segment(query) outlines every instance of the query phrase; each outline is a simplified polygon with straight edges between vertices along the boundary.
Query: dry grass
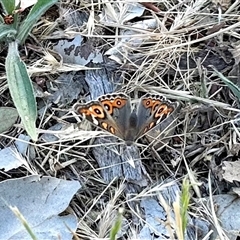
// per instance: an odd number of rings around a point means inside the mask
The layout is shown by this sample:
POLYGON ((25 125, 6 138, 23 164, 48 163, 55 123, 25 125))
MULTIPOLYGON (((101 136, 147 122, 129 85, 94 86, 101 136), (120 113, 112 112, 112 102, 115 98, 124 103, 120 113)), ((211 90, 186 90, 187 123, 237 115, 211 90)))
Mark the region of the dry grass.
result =
MULTIPOLYGON (((222 193, 218 189, 218 177, 215 172, 209 173, 209 168, 219 166, 224 159, 230 156, 233 158, 238 157, 238 153, 230 155, 232 138, 237 129, 231 125, 239 112, 238 100, 222 82, 215 75, 209 65, 214 65, 226 76, 236 69, 231 51, 235 51, 235 43, 239 38, 239 19, 240 7, 238 1, 228 5, 226 0, 222 5, 225 11, 221 12, 214 2, 198 0, 185 2, 181 1, 170 1, 152 2, 163 11, 159 14, 148 10, 139 20, 150 19, 156 21, 156 27, 151 30, 130 25, 117 15, 112 3, 105 1, 64 1, 58 7, 49 10, 33 31, 21 53, 25 57, 33 80, 43 79, 43 84, 35 84, 39 92, 38 104, 42 107, 37 124, 40 134, 52 134, 49 128, 58 122, 65 127, 56 133, 58 139, 47 142, 41 139, 36 143, 31 143, 31 148, 36 152, 35 160, 27 159, 33 172, 63 178, 80 180, 83 187, 70 206, 79 219, 79 226, 77 234, 80 239, 103 239, 109 236, 109 232, 119 207, 124 207, 125 226, 130 226, 130 230, 123 232, 122 239, 134 239, 139 229, 132 221, 137 217, 143 227, 144 217, 140 209, 133 209, 131 203, 150 195, 156 197, 163 186, 157 182, 168 178, 172 174, 177 180, 188 176, 193 188, 192 196, 198 198, 222 193), (51 104, 48 100, 49 89, 54 90, 50 93, 58 92, 56 78, 64 72, 79 71, 101 68, 113 69, 121 79, 115 91, 128 93, 137 96, 137 92, 160 93, 172 100, 180 103, 181 107, 176 116, 173 129, 170 136, 166 136, 166 144, 155 152, 144 141, 140 147, 142 160, 155 188, 150 184, 144 189, 126 198, 126 182, 114 179, 107 184, 103 181, 97 164, 92 153, 93 148, 100 145, 92 140, 107 135, 98 131, 79 131, 75 125, 69 123, 78 117, 71 109, 73 102, 51 104), (97 48, 104 52, 114 46, 128 30, 135 30, 128 36, 129 40, 124 46, 124 51, 117 50, 117 59, 122 63, 118 65, 110 59, 106 65, 84 66, 63 63, 58 53, 51 50, 56 39, 69 38, 79 33, 92 41, 97 48), (103 7, 115 21, 110 23, 99 22, 98 14, 103 11, 103 7), (88 20, 81 25, 74 24, 74 12, 87 14, 88 20), (73 22, 70 26, 63 20, 73 15, 73 22), (142 42, 139 44, 130 44, 137 39, 142 42), (208 180, 212 190, 206 190, 208 180), (218 29, 220 22, 223 26, 218 29), (209 182, 214 178, 214 182, 209 182)), ((207 209, 190 206, 191 216, 201 216, 213 224, 221 236, 222 230, 215 217, 207 209)), ((7 146, 23 132, 20 124, 0 137, 1 147, 7 146)), ((12 105, 8 91, 4 73, 1 67, 0 92, 1 106, 12 105)), ((31 173, 28 168, 5 174, 1 173, 1 179, 24 176, 31 173)), ((127 9, 127 1, 114 2, 123 16, 127 9)), ((169 230, 172 237, 175 230, 169 230)), ((181 180, 177 182, 181 187, 181 180)))

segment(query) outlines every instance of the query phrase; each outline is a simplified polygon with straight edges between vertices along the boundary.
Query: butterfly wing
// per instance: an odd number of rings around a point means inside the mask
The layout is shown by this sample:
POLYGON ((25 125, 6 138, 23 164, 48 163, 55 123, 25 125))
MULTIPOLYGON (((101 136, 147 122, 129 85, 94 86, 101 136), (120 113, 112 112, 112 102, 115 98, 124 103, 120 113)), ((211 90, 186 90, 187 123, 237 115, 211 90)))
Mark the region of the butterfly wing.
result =
POLYGON ((136 138, 137 139, 152 129, 157 125, 163 121, 174 111, 176 107, 176 103, 172 103, 171 101, 165 99, 163 96, 159 95, 145 94, 140 100, 137 111, 138 123, 138 132, 136 138))
POLYGON ((131 111, 130 99, 124 94, 109 94, 101 96, 97 101, 91 101, 85 104, 74 104, 74 108, 76 112, 84 117, 92 123, 97 126, 124 140, 128 119, 129 114, 131 111))

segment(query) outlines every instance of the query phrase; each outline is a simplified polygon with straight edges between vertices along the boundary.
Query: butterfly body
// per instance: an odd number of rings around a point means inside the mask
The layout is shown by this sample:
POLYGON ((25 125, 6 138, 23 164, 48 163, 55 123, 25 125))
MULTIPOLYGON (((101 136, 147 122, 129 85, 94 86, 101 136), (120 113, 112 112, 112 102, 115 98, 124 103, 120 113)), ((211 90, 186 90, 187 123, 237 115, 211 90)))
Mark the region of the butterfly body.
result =
POLYGON ((136 111, 132 109, 130 98, 126 95, 122 93, 118 94, 109 94, 101 96, 97 101, 91 101, 85 104, 76 104, 74 108, 76 112, 84 117, 95 125, 124 140, 128 145, 135 141, 154 127, 166 118, 169 114, 173 112, 175 108, 175 104, 167 100, 163 97, 159 95, 145 94, 140 100, 136 111))

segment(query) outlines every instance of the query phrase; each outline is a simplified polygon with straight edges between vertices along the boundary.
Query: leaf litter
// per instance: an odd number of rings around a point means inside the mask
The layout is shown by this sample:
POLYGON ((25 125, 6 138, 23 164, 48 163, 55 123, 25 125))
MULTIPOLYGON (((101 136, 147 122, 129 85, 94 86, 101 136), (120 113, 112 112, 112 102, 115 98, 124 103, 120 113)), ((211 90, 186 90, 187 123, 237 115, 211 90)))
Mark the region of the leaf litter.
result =
POLYGON ((38 239, 56 239, 59 234, 65 239, 69 239, 72 234, 70 230, 75 231, 77 226, 77 218, 72 214, 67 214, 64 216, 57 216, 67 208, 72 197, 80 187, 79 181, 69 181, 52 177, 42 177, 35 175, 34 175, 21 178, 5 180, 0 183, 1 203, 0 202, 1 215, 0 220, 1 222, 0 239, 31 239, 22 224, 11 211, 10 206, 17 207, 35 233, 38 239))
MULTIPOLYGON (((52 177, 47 186, 54 186, 53 180, 68 179, 67 190, 77 179, 83 187, 77 194, 77 187, 70 193, 58 193, 59 199, 66 196, 63 212, 75 192, 76 193, 69 206, 77 218, 78 224, 76 234, 80 239, 103 238, 109 237, 109 232, 120 207, 124 207, 124 226, 120 235, 122 239, 156 239, 162 236, 176 238, 177 228, 176 221, 179 217, 172 211, 177 195, 181 193, 182 179, 187 175, 192 183, 191 202, 188 211, 188 224, 185 234, 185 239, 208 239, 220 236, 234 240, 239 226, 231 210, 238 212, 239 150, 239 100, 235 91, 239 91, 239 55, 238 38, 240 2, 236 1, 195 1, 187 2, 175 1, 153 1, 149 5, 125 1, 119 2, 97 1, 64 1, 48 10, 36 26, 24 47, 20 49, 21 57, 27 58, 27 65, 32 80, 41 94, 36 95, 39 109, 37 124, 40 135, 39 141, 35 143, 29 142, 24 147, 25 151, 14 150, 26 164, 15 165, 14 159, 2 161, 0 187, 10 180, 21 182, 26 176, 36 174, 52 177), (166 123, 154 133, 142 139, 127 152, 115 138, 108 138, 108 134, 85 126, 79 122, 80 129, 71 125, 81 121, 71 109, 76 101, 84 102, 110 92, 125 92, 136 101, 142 94, 147 92, 163 94, 172 100, 180 102, 180 107, 175 113, 170 123, 166 123), (226 78, 224 83, 213 70, 212 66, 226 78), (128 164, 130 158, 135 164, 135 169, 128 164), (221 213, 217 210, 220 205, 223 209, 221 213), (206 205, 207 200, 213 205, 206 205), (172 223, 168 227, 166 221, 172 223), (232 188, 236 194, 231 193, 232 188)), ((0 152, 9 150, 17 139, 25 132, 20 123, 11 123, 0 137, 0 152)), ((1 106, 13 107, 6 85, 4 72, 1 68, 1 106)), ((12 192, 10 186, 4 191, 12 197, 22 192, 22 186, 12 192)), ((43 206, 46 212, 56 206, 57 200, 43 206)), ((76 231, 76 224, 71 215, 72 231, 76 231)), ((41 208, 41 201, 36 200, 35 209, 41 208)), ((26 198, 23 202, 27 207, 31 202, 26 198)), ((11 230, 17 230, 20 226, 18 222, 11 230)), ((17 221, 11 212, 12 221, 17 221)), ((54 216, 58 219, 59 210, 54 216)), ((29 191, 35 189, 29 185, 29 191)), ((8 157, 13 156, 9 151, 8 157)), ((4 64, 3 56, 0 60, 4 64)))

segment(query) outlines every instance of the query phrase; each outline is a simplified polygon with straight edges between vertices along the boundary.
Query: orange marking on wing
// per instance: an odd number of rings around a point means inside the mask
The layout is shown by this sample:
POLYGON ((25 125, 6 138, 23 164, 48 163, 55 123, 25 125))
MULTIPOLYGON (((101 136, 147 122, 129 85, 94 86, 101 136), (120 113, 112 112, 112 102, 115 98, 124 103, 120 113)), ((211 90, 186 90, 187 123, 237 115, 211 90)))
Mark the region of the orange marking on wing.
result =
POLYGON ((109 131, 113 134, 115 134, 116 130, 115 128, 111 127, 110 126, 109 131))
POLYGON ((149 125, 149 129, 153 128, 155 126, 155 122, 151 122, 149 125))
POLYGON ((151 108, 151 112, 152 114, 161 103, 161 101, 157 99, 158 100, 150 99, 144 99, 143 102, 144 107, 147 108, 151 108))
POLYGON ((110 115, 112 115, 114 107, 115 108, 119 108, 117 109, 121 108, 126 105, 127 101, 126 99, 117 98, 113 100, 105 99, 107 100, 102 100, 101 102, 106 110, 107 110, 110 115))
POLYGON ((90 116, 100 118, 102 119, 106 117, 103 109, 102 106, 97 105, 93 105, 87 108, 79 108, 78 111, 80 114, 85 114, 83 115, 90 116))
POLYGON ((80 109, 77 111, 81 114, 90 115, 91 114, 89 110, 90 109, 80 109))
POLYGON ((171 107, 166 106, 168 105, 163 104, 163 105, 159 107, 158 111, 156 112, 154 117, 156 118, 161 117, 161 116, 170 114, 173 110, 173 108, 171 107))
POLYGON ((101 125, 106 131, 108 128, 108 124, 104 122, 103 121, 101 125))
POLYGON ((112 101, 112 106, 117 108, 121 108, 126 105, 127 101, 126 99, 117 98, 112 101))

